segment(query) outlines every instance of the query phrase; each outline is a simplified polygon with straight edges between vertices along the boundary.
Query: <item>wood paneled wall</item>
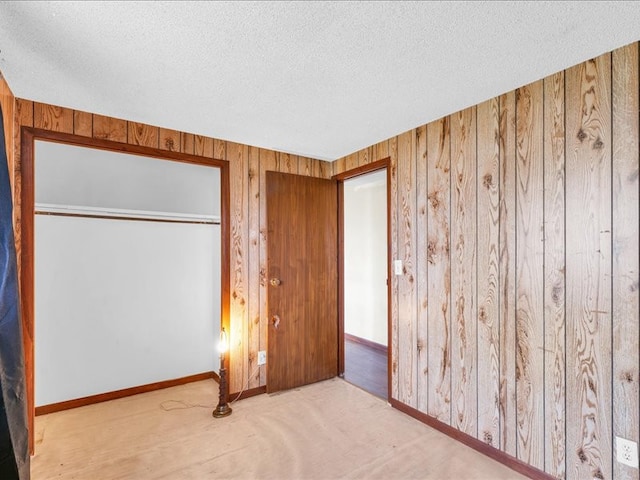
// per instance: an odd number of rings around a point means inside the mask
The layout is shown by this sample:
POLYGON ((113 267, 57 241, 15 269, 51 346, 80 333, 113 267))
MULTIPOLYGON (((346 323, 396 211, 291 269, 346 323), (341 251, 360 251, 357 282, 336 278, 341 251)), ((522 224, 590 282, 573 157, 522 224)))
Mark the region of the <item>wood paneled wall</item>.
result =
POLYGON ((232 393, 267 385, 265 367, 257 367, 258 350, 266 350, 267 321, 266 316, 266 210, 261 194, 265 189, 265 171, 272 170, 328 178, 333 171, 330 163, 305 157, 287 154, 191 134, 21 99, 15 99, 14 125, 15 141, 11 157, 12 175, 15 184, 14 201, 16 208, 16 241, 19 246, 20 234, 20 127, 25 126, 178 152, 229 161, 230 179, 230 259, 230 342, 231 346, 230 389, 232 393))
POLYGON ((392 278, 392 390, 393 398, 560 479, 638 479, 638 471, 615 462, 615 436, 639 441, 639 269, 639 118, 638 44, 632 44, 403 134, 333 162, 335 174, 390 155, 392 258, 404 260, 404 275, 392 278))
MULTIPOLYGON (((0 71, 0 105, 2 106, 3 120, 3 124, 5 135, 5 143, 9 172, 13 172, 13 129, 14 125, 13 121, 15 105, 15 98, 3 76, 0 71)), ((11 174, 9 179, 13 182, 11 174)))

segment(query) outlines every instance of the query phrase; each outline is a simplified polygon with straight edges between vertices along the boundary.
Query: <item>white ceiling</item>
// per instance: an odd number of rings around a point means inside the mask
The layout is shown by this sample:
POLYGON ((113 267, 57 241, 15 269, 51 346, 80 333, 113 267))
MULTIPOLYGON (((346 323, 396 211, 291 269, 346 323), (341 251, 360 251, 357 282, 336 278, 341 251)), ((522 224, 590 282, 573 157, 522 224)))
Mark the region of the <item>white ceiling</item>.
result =
POLYGON ((604 1, 496 2, 345 2, 149 2, 0 2, 0 67, 15 96, 315 158, 333 160, 407 130, 541 78, 575 64, 640 39, 640 3, 604 1))

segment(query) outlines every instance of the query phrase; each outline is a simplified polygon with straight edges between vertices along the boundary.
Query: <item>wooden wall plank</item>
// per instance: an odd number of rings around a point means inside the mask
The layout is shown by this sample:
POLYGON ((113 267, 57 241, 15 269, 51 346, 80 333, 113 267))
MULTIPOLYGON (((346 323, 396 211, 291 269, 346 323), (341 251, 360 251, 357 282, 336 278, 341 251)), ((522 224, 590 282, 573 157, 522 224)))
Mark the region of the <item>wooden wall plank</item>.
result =
POLYGON ((358 154, 358 165, 360 166, 368 164, 372 162, 373 148, 374 147, 370 146, 359 151, 358 154))
MULTIPOLYGON (((260 294, 260 165, 260 150, 256 147, 248 147, 248 260, 247 284, 248 292, 248 330, 247 334, 248 340, 248 388, 255 388, 260 386, 260 369, 265 367, 258 367, 258 353, 261 343, 261 323, 260 294)), ((210 147, 213 154, 213 141, 210 147)))
POLYGON ((159 128, 159 148, 163 150, 179 152, 181 147, 181 135, 179 131, 163 128, 159 128))
POLYGON ((345 162, 345 171, 348 171, 357 168, 359 165, 359 154, 360 153, 357 152, 350 154, 346 157, 345 162))
POLYGON ((373 161, 381 160, 389 157, 390 153, 390 147, 389 140, 385 140, 380 142, 372 147, 372 155, 373 161))
POLYGON ((134 122, 127 122, 128 130, 128 143, 134 145, 140 145, 153 148, 159 148, 159 128, 148 125, 134 122))
POLYGON ((297 156, 286 153, 278 152, 276 156, 278 163, 278 171, 286 173, 298 174, 297 166, 297 156))
POLYGON ((15 164, 14 157, 15 153, 14 142, 16 137, 15 132, 16 127, 15 123, 16 99, 0 71, 0 105, 2 106, 3 126, 4 130, 7 165, 11 191, 15 192, 15 180, 14 176, 15 168, 15 164))
POLYGON ((93 117, 92 113, 75 110, 73 112, 73 134, 91 138, 93 130, 93 117))
POLYGON ((57 106, 48 105, 37 102, 34 102, 34 125, 36 128, 45 129, 57 132, 68 133, 73 133, 73 110, 57 106))
POLYGON ((332 169, 333 175, 337 175, 347 170, 346 165, 346 158, 348 157, 342 157, 332 162, 332 169))
POLYGON ((299 156, 298 159, 298 173, 301 175, 310 176, 314 176, 313 165, 313 160, 307 157, 299 156))
POLYGON ((545 449, 545 470, 557 478, 564 478, 565 474, 565 349, 565 239, 564 233, 565 205, 565 185, 564 170, 565 166, 564 129, 564 73, 561 72, 544 80, 544 210, 544 361, 545 381, 544 385, 545 449))
POLYGON ((451 424, 451 321, 450 248, 450 167, 451 163, 450 144, 450 116, 427 125, 428 197, 428 241, 427 245, 428 253, 427 260, 429 340, 428 350, 429 386, 428 405, 427 414, 446 424, 451 424))
POLYGON ((416 131, 412 130, 398 136, 397 159, 397 181, 398 195, 397 216, 398 220, 397 229, 397 249, 398 257, 403 263, 403 275, 398 276, 397 296, 398 300, 398 382, 399 386, 398 399, 403 403, 415 408, 417 399, 416 391, 417 383, 417 316, 416 275, 417 271, 416 254, 416 131))
POLYGON ((428 300, 428 231, 427 208, 428 185, 427 172, 428 168, 427 161, 427 130, 426 125, 415 129, 416 157, 415 173, 416 177, 415 184, 416 199, 415 212, 416 221, 415 226, 416 248, 415 262, 416 318, 417 357, 416 362, 417 377, 416 392, 416 408, 421 411, 427 411, 428 407, 429 387, 429 335, 428 300))
POLYGON ((230 243, 231 257, 230 280, 230 290, 231 294, 230 305, 231 326, 230 339, 231 371, 230 392, 239 392, 244 388, 249 377, 248 366, 248 286, 247 276, 248 268, 248 146, 235 143, 227 142, 227 158, 229 162, 230 176, 230 230, 231 234, 230 243))
POLYGON ((499 176, 499 100, 494 98, 477 106, 477 217, 478 226, 477 245, 477 296, 478 300, 477 323, 477 330, 478 416, 478 438, 489 445, 500 448, 499 424, 500 369, 499 294, 498 290, 499 262, 499 211, 500 207, 499 176))
MULTIPOLYGON (((637 442, 640 440, 639 357, 638 347, 640 340, 639 324, 640 308, 640 278, 638 226, 640 222, 639 206, 639 162, 638 147, 640 143, 638 117, 640 108, 638 94, 639 83, 638 60, 638 44, 635 43, 612 52, 612 129, 613 133, 612 202, 612 242, 613 248, 612 269, 613 377, 613 435, 637 442)), ((638 479, 638 470, 614 461, 613 479, 638 479)))
POLYGON ((517 284, 516 299, 517 303, 516 318, 516 374, 518 458, 540 469, 544 469, 544 359, 543 355, 544 339, 544 286, 543 255, 544 251, 543 222, 543 82, 539 81, 516 90, 517 186, 517 228, 516 273, 517 284))
POLYGON ((313 160, 313 175, 320 178, 324 178, 329 179, 333 174, 332 163, 324 161, 318 160, 313 160))
POLYGON ((451 245, 453 249, 451 259, 452 324, 452 426, 463 432, 477 437, 477 393, 476 348, 477 333, 476 324, 476 221, 476 109, 473 107, 451 115, 451 154, 452 158, 451 173, 452 177, 451 216, 451 245))
MULTIPOLYGON (((388 172, 390 185, 388 185, 390 201, 389 222, 389 226, 391 242, 390 248, 392 261, 400 258, 397 241, 398 237, 398 212, 399 208, 398 185, 398 137, 392 137, 389 141, 389 159, 388 172)), ((391 366, 390 364, 391 377, 390 396, 394 399, 399 399, 399 392, 398 357, 399 357, 398 344, 398 275, 393 274, 390 279, 392 295, 390 302, 389 310, 391 315, 391 329, 389 337, 389 345, 391 348, 391 366)))
POLYGON ((193 155, 195 151, 195 135, 188 133, 181 133, 181 152, 186 154, 193 155))
POLYGON ((194 135, 194 154, 198 156, 209 158, 213 158, 213 153, 214 143, 213 138, 208 137, 199 135, 194 135))
POLYGON ((214 147, 213 158, 218 159, 225 159, 227 158, 226 149, 226 141, 213 138, 214 143, 214 147))
POLYGON ((22 201, 21 197, 22 193, 21 156, 21 127, 33 127, 34 117, 34 106, 32 101, 16 98, 15 111, 14 137, 13 144, 14 148, 13 163, 13 192, 14 222, 17 264, 20 265, 21 257, 21 215, 22 201))
POLYGON ((596 478, 612 478, 611 413, 611 303, 611 154, 610 55, 604 55, 566 70, 566 134, 567 138, 566 177, 566 285, 567 351, 572 353, 567 358, 567 398, 572 400, 567 413, 567 477, 571 479, 596 478))
POLYGON ((93 138, 110 140, 123 143, 127 143, 127 123, 125 120, 94 114, 93 117, 93 138))
POLYGON ((509 455, 516 457, 516 394, 515 390, 516 380, 515 352, 516 346, 516 281, 515 277, 516 243, 516 155, 515 90, 500 97, 500 217, 500 271, 499 275, 500 293, 500 367, 501 371, 500 406, 500 448, 509 455))
MULTIPOLYGON (((268 236, 267 227, 266 203, 264 200, 266 189, 266 171, 277 171, 277 166, 276 153, 271 150, 261 149, 259 161, 259 189, 262 199, 259 206, 260 227, 259 228, 260 235, 259 240, 260 258, 259 273, 260 321, 260 350, 267 350, 268 334, 268 307, 267 303, 268 295, 267 272, 268 268, 267 247, 268 236)), ((260 385, 266 385, 268 381, 265 367, 261 367, 260 372, 260 385)))

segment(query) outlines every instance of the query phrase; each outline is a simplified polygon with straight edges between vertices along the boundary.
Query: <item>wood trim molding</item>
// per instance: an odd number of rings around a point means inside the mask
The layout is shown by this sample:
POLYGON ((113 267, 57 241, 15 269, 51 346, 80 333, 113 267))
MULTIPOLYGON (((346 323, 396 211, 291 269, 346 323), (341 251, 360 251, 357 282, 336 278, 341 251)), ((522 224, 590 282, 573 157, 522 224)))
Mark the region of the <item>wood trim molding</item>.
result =
POLYGON ((37 416, 84 406, 107 401, 126 397, 172 387, 203 380, 213 379, 219 382, 218 375, 214 372, 206 372, 175 379, 162 381, 115 391, 70 400, 62 402, 35 407, 35 415, 37 416))
POLYGON ((387 355, 388 347, 384 345, 374 342, 370 340, 353 335, 344 332, 344 337, 346 341, 349 341, 360 344, 374 350, 387 355))
POLYGON ((486 456, 491 458, 517 472, 535 480, 555 480, 554 477, 499 450, 461 431, 426 414, 404 404, 394 399, 390 399, 391 406, 404 413, 441 432, 461 443, 470 447, 486 456))
POLYGON ((383 169, 388 167, 390 161, 390 157, 388 157, 383 159, 351 169, 333 176, 332 178, 338 181, 342 181, 367 173, 383 169))
POLYGON ((266 385, 257 387, 239 392, 232 393, 228 395, 229 401, 233 402, 262 394, 266 393, 267 389, 266 385))

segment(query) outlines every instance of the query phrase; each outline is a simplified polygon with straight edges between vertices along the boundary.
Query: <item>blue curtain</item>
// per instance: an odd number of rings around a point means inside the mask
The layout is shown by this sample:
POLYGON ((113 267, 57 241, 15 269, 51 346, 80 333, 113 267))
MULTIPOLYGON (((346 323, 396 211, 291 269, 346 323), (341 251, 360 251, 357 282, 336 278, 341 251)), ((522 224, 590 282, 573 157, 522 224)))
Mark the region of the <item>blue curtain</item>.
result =
POLYGON ((16 264, 16 259, 12 219, 12 198, 9 177, 2 107, 0 106, 0 391, 0 480, 26 480, 30 478, 24 366, 16 264))

